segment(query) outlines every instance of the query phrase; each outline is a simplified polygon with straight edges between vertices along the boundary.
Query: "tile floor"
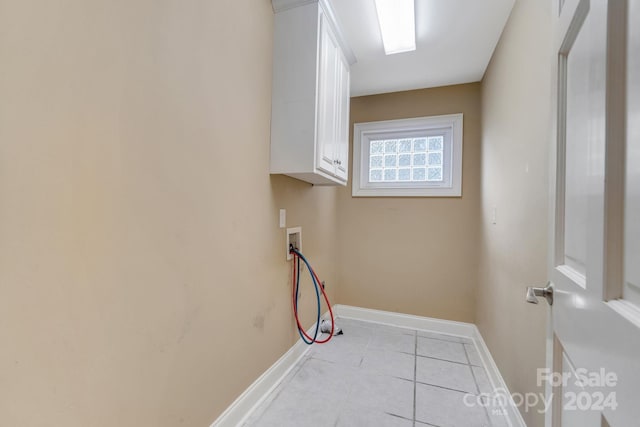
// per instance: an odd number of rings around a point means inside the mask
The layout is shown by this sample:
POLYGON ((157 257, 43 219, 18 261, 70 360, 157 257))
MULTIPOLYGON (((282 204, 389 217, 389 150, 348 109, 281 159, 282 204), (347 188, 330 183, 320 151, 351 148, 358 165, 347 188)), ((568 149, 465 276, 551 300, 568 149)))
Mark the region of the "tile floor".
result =
POLYGON ((344 335, 336 336, 327 344, 313 346, 282 382, 250 416, 244 426, 249 427, 322 427, 327 426, 370 427, 374 426, 407 427, 435 426, 444 427, 463 427, 508 426, 507 420, 495 411, 479 406, 466 406, 463 399, 466 394, 476 395, 492 391, 490 383, 475 346, 469 339, 417 330, 400 328, 347 319, 339 319, 335 322, 343 329, 344 335))

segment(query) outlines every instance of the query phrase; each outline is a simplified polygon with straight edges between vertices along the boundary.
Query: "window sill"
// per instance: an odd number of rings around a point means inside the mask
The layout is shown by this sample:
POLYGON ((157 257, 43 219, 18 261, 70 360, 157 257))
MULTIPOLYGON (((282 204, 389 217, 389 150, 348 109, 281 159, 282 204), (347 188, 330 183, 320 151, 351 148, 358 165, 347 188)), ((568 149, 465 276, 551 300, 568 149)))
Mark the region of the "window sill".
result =
POLYGON ((462 197, 461 189, 457 188, 358 188, 354 188, 352 194, 353 197, 462 197))

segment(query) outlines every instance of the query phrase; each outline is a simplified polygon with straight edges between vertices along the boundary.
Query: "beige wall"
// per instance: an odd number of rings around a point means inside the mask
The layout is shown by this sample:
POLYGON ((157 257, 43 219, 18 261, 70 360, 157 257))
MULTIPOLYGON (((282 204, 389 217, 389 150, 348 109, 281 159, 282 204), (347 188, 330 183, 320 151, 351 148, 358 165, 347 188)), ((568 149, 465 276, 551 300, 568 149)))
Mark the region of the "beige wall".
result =
MULTIPOLYGON (((477 320, 480 329, 511 392, 544 392, 536 387, 536 369, 545 365, 546 304, 534 305, 524 303, 524 289, 527 284, 544 285, 546 278, 548 183, 548 159, 552 56, 550 43, 551 13, 551 1, 519 0, 516 4, 486 73, 482 85, 482 219, 481 224, 482 238, 477 320), (493 207, 497 208, 497 225, 490 224, 493 207)), ((543 416, 533 410, 523 414, 528 426, 543 426, 543 416)))
MULTIPOLYGON (((156 1, 0 0, 0 319, 0 426, 207 426, 230 402, 297 340, 290 313, 289 266, 285 261, 284 232, 278 228, 278 208, 287 208, 289 225, 302 225, 305 249, 333 296, 335 279, 332 238, 336 225, 336 189, 314 187, 289 178, 268 176, 272 38, 272 13, 270 0, 205 1, 187 0, 156 1)), ((303 310, 311 309, 311 292, 306 292, 303 310)))
POLYGON ((470 84, 352 98, 351 103, 351 130, 354 123, 456 113, 464 113, 463 184, 463 197, 456 198, 352 198, 350 185, 338 191, 339 261, 337 265, 339 286, 338 291, 339 303, 419 315, 470 322, 474 322, 478 259, 478 219, 480 203, 480 84, 470 84))

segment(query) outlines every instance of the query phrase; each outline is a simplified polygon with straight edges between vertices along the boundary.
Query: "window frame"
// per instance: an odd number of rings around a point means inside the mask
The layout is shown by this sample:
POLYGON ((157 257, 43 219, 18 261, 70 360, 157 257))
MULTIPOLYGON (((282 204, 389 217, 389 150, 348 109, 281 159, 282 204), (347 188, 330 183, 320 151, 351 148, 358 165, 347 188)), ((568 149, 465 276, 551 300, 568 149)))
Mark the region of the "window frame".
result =
POLYGON ((354 124, 353 140, 354 144, 352 193, 352 197, 462 197, 463 123, 463 113, 454 114, 372 122, 354 124), (370 158, 369 146, 372 140, 378 140, 382 137, 390 139, 400 139, 409 137, 442 135, 440 134, 450 134, 450 139, 445 137, 443 148, 443 181, 372 182, 369 180, 370 158))

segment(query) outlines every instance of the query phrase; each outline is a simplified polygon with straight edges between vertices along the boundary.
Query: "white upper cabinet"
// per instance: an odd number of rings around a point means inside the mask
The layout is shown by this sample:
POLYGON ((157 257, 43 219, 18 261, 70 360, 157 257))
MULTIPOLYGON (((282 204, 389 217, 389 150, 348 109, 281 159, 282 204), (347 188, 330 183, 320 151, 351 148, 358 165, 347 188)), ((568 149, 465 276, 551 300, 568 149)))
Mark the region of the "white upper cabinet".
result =
POLYGON ((273 0, 275 16, 271 140, 271 174, 283 174, 315 184, 330 185, 346 185, 348 174, 349 97, 350 65, 356 61, 352 53, 345 43, 329 4, 323 0, 315 2, 286 0, 273 0))

